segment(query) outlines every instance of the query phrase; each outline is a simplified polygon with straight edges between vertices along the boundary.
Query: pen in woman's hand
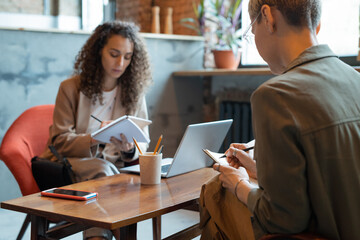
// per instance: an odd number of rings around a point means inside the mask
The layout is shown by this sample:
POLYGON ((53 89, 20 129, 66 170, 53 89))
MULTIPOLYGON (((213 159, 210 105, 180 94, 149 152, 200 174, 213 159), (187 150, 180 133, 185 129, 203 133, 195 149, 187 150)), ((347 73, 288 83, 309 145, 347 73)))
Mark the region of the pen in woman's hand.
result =
POLYGON ((101 123, 102 123, 102 121, 93 115, 90 115, 90 116, 101 123))
MULTIPOLYGON (((255 147, 253 146, 248 148, 242 149, 238 149, 246 152, 253 149, 255 147)), ((219 158, 222 158, 227 157, 225 154, 224 155, 219 158)))

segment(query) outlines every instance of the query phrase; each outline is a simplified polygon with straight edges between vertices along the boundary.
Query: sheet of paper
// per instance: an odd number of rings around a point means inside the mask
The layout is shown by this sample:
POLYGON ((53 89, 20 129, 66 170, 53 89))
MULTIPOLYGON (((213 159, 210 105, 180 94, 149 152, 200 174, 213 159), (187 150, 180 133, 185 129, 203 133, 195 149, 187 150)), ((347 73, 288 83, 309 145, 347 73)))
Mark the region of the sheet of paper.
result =
POLYGON ((219 153, 213 152, 207 149, 203 149, 204 152, 212 159, 216 162, 222 165, 229 165, 226 159, 226 157, 220 158, 225 154, 223 153, 219 153))
MULTIPOLYGON (((221 165, 229 165, 226 159, 226 157, 221 158, 221 156, 224 156, 224 153, 221 153, 213 152, 207 149, 203 149, 204 152, 212 159, 217 163, 218 163, 221 165)), ((255 145, 255 140, 253 140, 245 144, 247 148, 248 147, 251 147, 255 145)), ((250 178, 250 183, 255 184, 253 185, 258 185, 258 183, 257 179, 250 178)), ((250 149, 249 154, 253 159, 253 150, 251 150, 250 149)))

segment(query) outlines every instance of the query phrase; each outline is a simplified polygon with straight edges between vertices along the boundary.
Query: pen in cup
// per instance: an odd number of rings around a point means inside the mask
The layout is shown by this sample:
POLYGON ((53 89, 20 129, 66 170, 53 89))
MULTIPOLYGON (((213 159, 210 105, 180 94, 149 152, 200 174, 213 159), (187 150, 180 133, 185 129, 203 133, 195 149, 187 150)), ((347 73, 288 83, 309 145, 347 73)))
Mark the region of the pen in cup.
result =
POLYGON ((163 146, 162 144, 157 152, 157 154, 163 153, 162 152, 163 146))
MULTIPOLYGON (((243 149, 239 149, 246 152, 253 149, 255 147, 253 146, 248 148, 243 149)), ((219 158, 222 158, 227 157, 225 154, 224 155, 219 158)))

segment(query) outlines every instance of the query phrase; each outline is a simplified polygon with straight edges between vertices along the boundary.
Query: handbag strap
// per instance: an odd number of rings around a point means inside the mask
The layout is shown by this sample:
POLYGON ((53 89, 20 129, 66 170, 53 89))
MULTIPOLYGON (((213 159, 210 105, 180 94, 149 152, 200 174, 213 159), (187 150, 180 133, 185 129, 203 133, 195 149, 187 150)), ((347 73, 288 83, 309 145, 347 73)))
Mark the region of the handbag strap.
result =
POLYGON ((50 150, 59 161, 64 164, 64 165, 68 172, 72 182, 74 183, 76 182, 75 177, 75 176, 72 170, 72 166, 66 157, 64 157, 57 151, 53 145, 50 145, 48 146, 50 150))

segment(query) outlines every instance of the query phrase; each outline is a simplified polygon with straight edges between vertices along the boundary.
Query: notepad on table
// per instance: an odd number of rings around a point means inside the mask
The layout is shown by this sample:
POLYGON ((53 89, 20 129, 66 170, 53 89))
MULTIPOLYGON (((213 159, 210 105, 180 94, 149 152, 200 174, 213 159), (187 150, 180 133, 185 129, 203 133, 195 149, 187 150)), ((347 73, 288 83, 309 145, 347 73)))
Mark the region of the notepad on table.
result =
POLYGON ((133 142, 133 137, 139 142, 144 142, 149 143, 150 141, 149 137, 141 129, 153 122, 147 119, 126 115, 125 115, 113 121, 109 124, 92 133, 91 137, 101 142, 110 143, 110 138, 113 137, 120 139, 120 135, 121 133, 125 135, 129 143, 133 142))

